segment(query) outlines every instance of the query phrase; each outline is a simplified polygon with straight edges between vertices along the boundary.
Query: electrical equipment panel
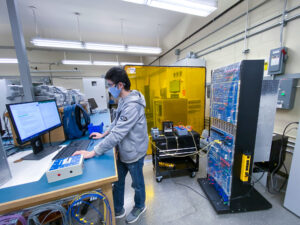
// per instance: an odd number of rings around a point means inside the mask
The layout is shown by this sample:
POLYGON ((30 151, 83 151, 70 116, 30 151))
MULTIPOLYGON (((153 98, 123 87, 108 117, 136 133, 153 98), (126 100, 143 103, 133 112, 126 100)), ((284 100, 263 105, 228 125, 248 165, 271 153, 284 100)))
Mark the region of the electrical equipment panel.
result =
POLYGON ((48 182, 49 183, 50 183, 54 182, 81 175, 83 172, 84 162, 83 155, 77 155, 66 158, 59 159, 52 161, 51 165, 48 171, 46 171, 46 175, 48 182))
POLYGON ((199 179, 198 181, 217 212, 224 213, 263 209, 272 207, 251 185, 251 179, 253 159, 259 111, 260 97, 262 84, 264 65, 264 60, 244 60, 244 61, 214 70, 212 74, 211 81, 210 121, 211 121, 209 142, 213 143, 208 153, 207 178, 199 179), (256 199, 248 205, 245 196, 249 199, 256 199))
POLYGON ((295 79, 281 79, 279 83, 278 97, 277 104, 277 108, 282 109, 287 109, 289 110, 293 108, 295 99, 297 82, 299 80, 295 79))
POLYGON ((285 63, 287 60, 288 54, 287 56, 288 49, 285 47, 280 48, 272 49, 270 52, 269 65, 268 74, 271 75, 283 74, 285 69, 285 63))

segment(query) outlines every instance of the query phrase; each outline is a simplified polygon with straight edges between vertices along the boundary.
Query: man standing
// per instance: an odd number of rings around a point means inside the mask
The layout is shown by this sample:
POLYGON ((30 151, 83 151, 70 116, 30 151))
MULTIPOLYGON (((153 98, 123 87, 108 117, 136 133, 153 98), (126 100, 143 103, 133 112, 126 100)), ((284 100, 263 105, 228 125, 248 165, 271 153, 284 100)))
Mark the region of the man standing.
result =
POLYGON ((146 105, 144 97, 141 93, 135 90, 130 90, 130 81, 124 69, 117 67, 112 67, 106 74, 105 78, 109 87, 109 91, 114 98, 119 98, 118 107, 116 111, 116 116, 109 129, 102 134, 98 133, 92 133, 91 135, 95 139, 106 137, 102 142, 95 146, 94 150, 89 152, 84 150, 75 152, 74 154, 82 154, 86 158, 91 158, 97 155, 100 155, 116 146, 118 158, 117 156, 118 181, 114 183, 113 190, 115 213, 116 218, 120 218, 124 217, 126 213, 124 207, 124 198, 125 178, 128 172, 130 173, 132 180, 132 186, 135 191, 134 202, 135 200, 135 206, 126 218, 127 223, 134 223, 146 209, 145 202, 145 188, 143 172, 144 159, 148 146, 147 124, 144 110, 146 105))

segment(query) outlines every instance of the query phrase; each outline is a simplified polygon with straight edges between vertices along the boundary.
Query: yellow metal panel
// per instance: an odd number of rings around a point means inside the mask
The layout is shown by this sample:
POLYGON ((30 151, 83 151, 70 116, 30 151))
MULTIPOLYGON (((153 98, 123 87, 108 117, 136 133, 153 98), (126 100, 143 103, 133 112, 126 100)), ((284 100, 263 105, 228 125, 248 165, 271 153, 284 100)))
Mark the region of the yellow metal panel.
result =
POLYGON ((251 156, 249 155, 247 155, 243 154, 242 157, 242 163, 241 167, 240 180, 244 182, 248 182, 249 178, 250 164, 251 160, 251 156))

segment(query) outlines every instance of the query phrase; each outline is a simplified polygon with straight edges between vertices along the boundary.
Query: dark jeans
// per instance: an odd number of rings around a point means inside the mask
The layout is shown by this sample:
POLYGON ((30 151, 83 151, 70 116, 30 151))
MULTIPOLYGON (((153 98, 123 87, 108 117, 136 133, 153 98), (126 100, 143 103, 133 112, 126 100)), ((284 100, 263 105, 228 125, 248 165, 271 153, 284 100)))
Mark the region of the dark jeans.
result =
POLYGON ((121 162, 118 158, 117 162, 118 176, 118 181, 114 183, 113 190, 113 195, 115 212, 119 212, 123 209, 124 203, 125 178, 129 170, 132 180, 132 186, 135 190, 135 194, 134 199, 136 208, 143 208, 145 205, 145 186, 143 173, 144 157, 143 157, 136 162, 132 163, 125 163, 121 162))

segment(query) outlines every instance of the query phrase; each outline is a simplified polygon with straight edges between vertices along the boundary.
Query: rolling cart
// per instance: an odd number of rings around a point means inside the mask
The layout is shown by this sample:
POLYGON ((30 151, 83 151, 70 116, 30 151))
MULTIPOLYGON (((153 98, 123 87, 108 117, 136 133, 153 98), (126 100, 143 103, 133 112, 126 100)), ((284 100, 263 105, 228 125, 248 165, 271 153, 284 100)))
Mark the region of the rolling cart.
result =
POLYGON ((171 173, 175 173, 181 171, 188 171, 191 177, 195 177, 197 171, 199 167, 199 156, 197 153, 198 148, 199 150, 200 134, 194 131, 188 132, 188 135, 177 135, 174 133, 169 134, 166 136, 164 132, 160 131, 158 135, 152 136, 152 158, 153 168, 155 172, 156 180, 157 182, 161 182, 163 178, 171 173))

